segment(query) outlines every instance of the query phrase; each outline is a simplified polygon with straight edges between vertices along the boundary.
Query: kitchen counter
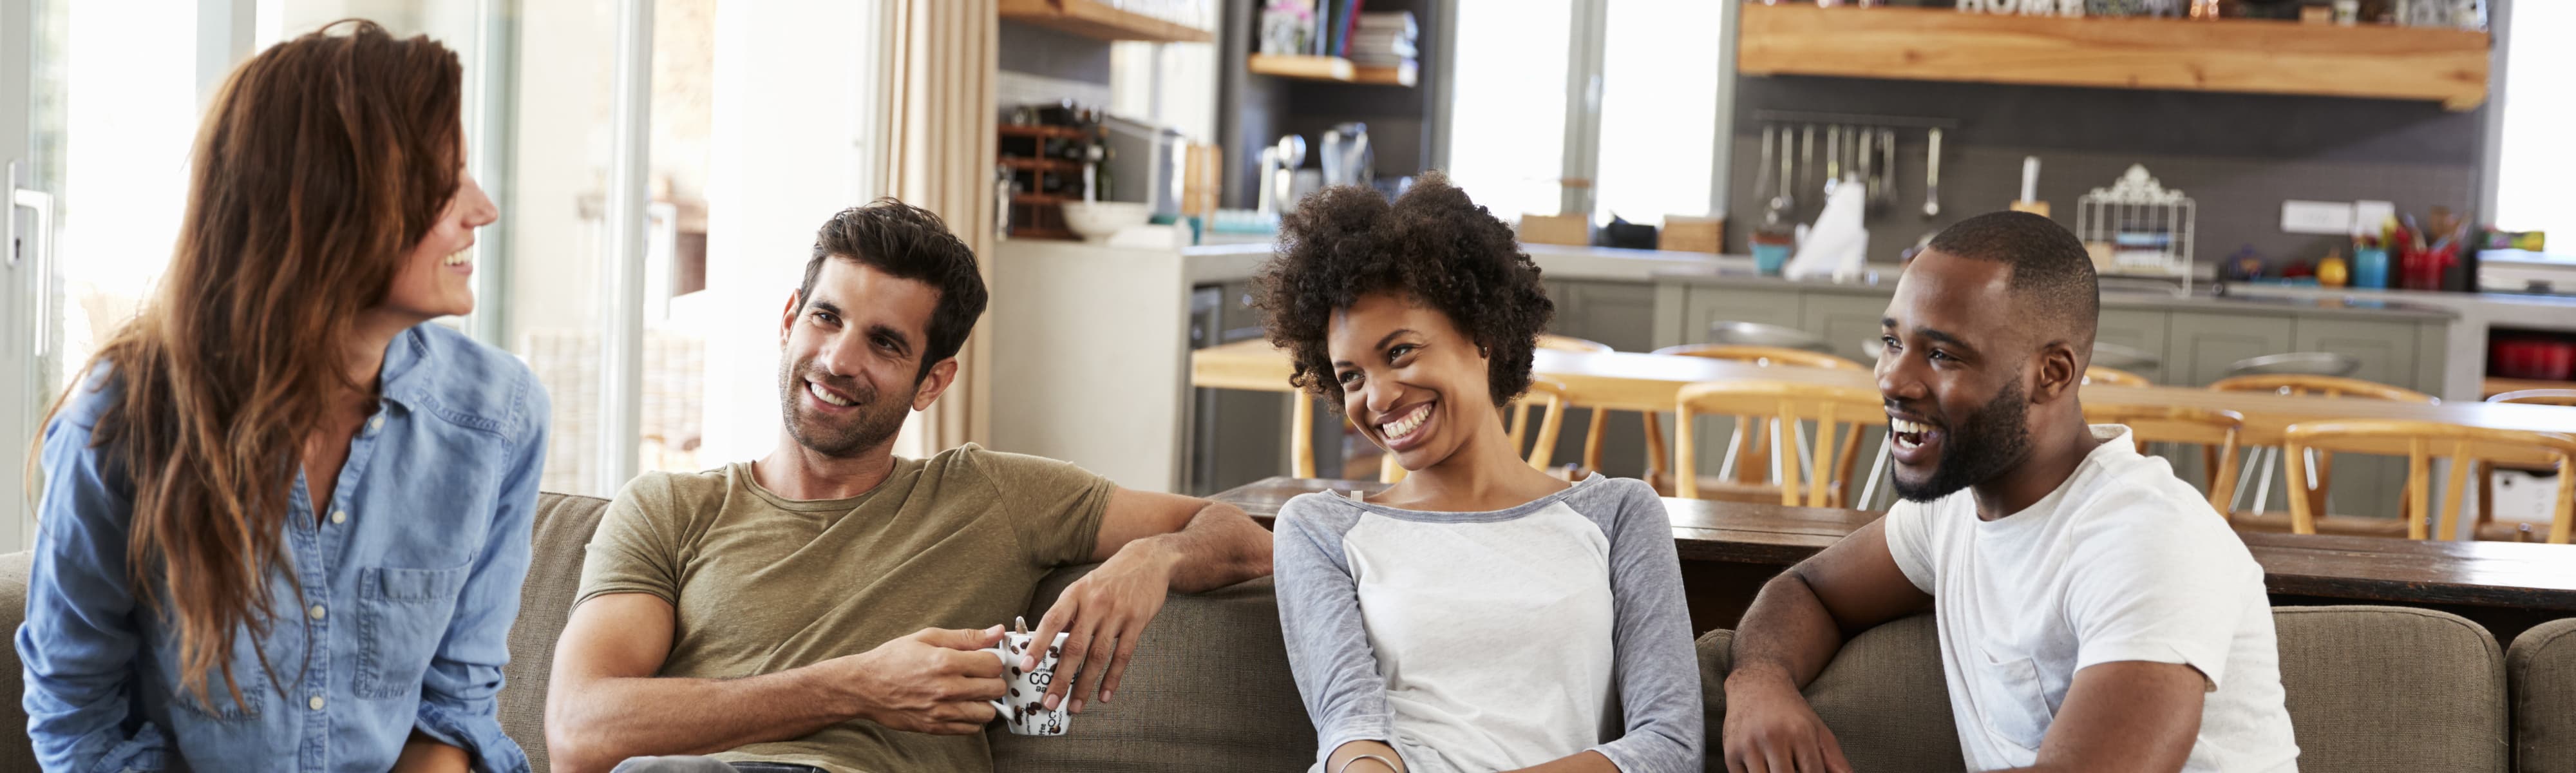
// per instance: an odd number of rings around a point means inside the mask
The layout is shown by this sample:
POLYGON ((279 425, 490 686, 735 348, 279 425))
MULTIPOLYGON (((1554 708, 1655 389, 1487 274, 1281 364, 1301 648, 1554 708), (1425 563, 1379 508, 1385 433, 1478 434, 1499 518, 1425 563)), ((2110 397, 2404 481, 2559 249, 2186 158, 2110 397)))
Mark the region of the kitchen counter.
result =
MULTIPOLYGON (((2210 285, 2200 285, 2188 296, 2165 292, 2106 289, 2101 298, 2102 308, 2210 312, 2275 316, 2314 316, 2376 319, 2447 320, 2461 316, 2457 311, 2437 304, 2416 303, 2409 299, 2392 299, 2333 294, 2306 296, 2243 293, 2245 286, 2229 285, 2225 296, 2213 293, 2210 285)), ((1894 265, 1871 264, 1856 281, 1796 280, 1757 274, 1747 257, 1742 268, 1719 266, 1663 270, 1652 275, 1652 280, 1686 285, 1755 288, 1761 287, 1883 296, 1892 294, 1897 273, 1894 265)))
MULTIPOLYGON (((1522 245, 1548 280, 1653 282, 1662 272, 1736 268, 1750 273, 1752 266, 1749 258, 1739 256, 1731 258, 1704 253, 1534 244, 1522 245)), ((1222 283, 1250 279, 1273 253, 1273 244, 1233 244, 1188 248, 1181 250, 1189 279, 1196 284, 1222 283)))

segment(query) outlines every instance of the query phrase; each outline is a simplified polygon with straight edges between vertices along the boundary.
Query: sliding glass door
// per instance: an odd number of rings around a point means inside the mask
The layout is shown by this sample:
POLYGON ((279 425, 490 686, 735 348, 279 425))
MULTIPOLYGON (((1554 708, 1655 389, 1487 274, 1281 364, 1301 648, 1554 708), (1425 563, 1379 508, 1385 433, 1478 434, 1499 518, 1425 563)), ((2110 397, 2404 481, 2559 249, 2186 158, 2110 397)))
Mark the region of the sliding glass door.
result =
POLYGON ((471 318, 439 320, 524 358, 552 397, 554 427, 542 485, 548 491, 608 496, 637 470, 697 470, 763 452, 775 437, 777 310, 797 281, 815 226, 837 209, 872 199, 882 7, 843 0, 173 0, 146 14, 91 0, 0 0, 0 160, 9 163, 6 253, 0 288, 0 553, 26 548, 35 491, 22 485, 42 413, 67 380, 153 291, 183 215, 189 149, 205 99, 239 60, 264 47, 348 17, 373 20, 398 35, 429 35, 457 52, 464 65, 469 168, 501 207, 501 220, 479 232, 475 258, 479 309, 471 318), (619 83, 642 85, 624 105, 614 98, 619 83), (638 353, 624 362, 603 355, 611 350, 638 353))

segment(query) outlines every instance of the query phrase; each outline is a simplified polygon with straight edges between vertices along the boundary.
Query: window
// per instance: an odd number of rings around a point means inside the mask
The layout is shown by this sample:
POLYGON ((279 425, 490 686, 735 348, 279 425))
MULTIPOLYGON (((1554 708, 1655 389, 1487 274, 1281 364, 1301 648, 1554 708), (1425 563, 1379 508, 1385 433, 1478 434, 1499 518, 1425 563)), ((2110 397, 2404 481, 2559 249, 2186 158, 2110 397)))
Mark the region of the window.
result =
POLYGON ((1567 89, 1573 41, 1563 25, 1576 17, 1577 0, 1493 0, 1458 4, 1454 62, 1454 90, 1448 118, 1452 125, 1448 164, 1452 180, 1498 216, 1508 220, 1523 214, 1559 213, 1563 180, 1583 176, 1565 165, 1567 89))
POLYGON ((2549 230, 2551 252, 2576 255, 2576 191, 2566 184, 2576 176, 2576 149, 2564 142, 2565 127, 2576 125, 2576 93, 2569 92, 2561 75, 2576 71, 2576 50, 2553 41, 2576 31, 2576 4, 2557 2, 2513 3, 2506 28, 2505 81, 2501 96, 2501 141, 2497 159, 2494 225, 2505 230, 2549 230))
POLYGON ((1701 0, 1513 0, 1458 4, 1447 165, 1454 180, 1501 217, 1586 211, 1605 224, 1614 213, 1635 222, 1658 223, 1665 214, 1700 215, 1713 211, 1726 3, 1701 0))

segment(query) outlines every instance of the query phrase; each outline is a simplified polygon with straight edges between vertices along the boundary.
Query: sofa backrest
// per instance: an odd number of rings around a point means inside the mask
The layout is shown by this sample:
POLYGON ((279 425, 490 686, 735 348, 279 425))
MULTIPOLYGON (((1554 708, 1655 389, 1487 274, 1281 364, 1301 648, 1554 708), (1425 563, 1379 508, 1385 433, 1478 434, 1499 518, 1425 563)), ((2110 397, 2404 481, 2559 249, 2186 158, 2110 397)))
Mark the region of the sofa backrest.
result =
MULTIPOLYGON (((2507 771, 2507 736, 2503 656, 2485 628, 2452 614, 2413 608, 2364 606, 2280 607, 2274 613, 2281 655, 2281 672, 2303 771, 2321 773, 2440 770, 2507 771)), ((1857 770, 1955 771, 1963 767, 1941 667, 1935 624, 1930 616, 1917 616, 1878 627, 1853 639, 1806 693, 1857 770)), ((1731 632, 1716 631, 1699 639, 1710 738, 1717 740, 1724 710, 1723 677, 1730 665, 1731 632)))
POLYGON ((535 773, 549 773, 550 766, 543 729, 549 675, 557 638, 567 623, 578 587, 587 545, 607 507, 607 499, 544 492, 539 496, 532 526, 533 544, 530 566, 522 588, 520 609, 510 637, 510 657, 497 712, 504 731, 522 746, 535 773))
MULTIPOLYGON (((1203 594, 1171 596, 1138 644, 1112 704, 1091 704, 1071 720, 1070 733, 1060 737, 1015 736, 999 729, 988 731, 997 770, 1008 771, 1276 771, 1303 770, 1314 761, 1317 739, 1288 665, 1271 579, 1263 578, 1203 594)), ((1027 619, 1039 620, 1064 587, 1094 567, 1065 568, 1046 578, 1033 599, 1027 619)))
MULTIPOLYGON (((1019 737, 1000 731, 988 734, 999 770, 1024 771, 1292 770, 1304 768, 1313 758, 1315 738, 1289 671, 1271 584, 1263 579, 1208 593, 1171 596, 1138 645, 1114 703, 1090 705, 1072 721, 1072 733, 1062 737, 1019 737)), ((511 642, 512 658, 498 710, 504 729, 523 746, 536 773, 549 771, 543 717, 554 644, 568 619, 589 540, 605 510, 606 500, 548 493, 540 496, 534 526, 535 548, 511 642)), ((1042 580, 1026 617, 1041 619, 1063 588, 1093 568, 1087 565, 1062 569, 1042 580)))
POLYGON ((20 700, 24 694, 23 667, 15 645, 16 633, 24 618, 27 584, 33 553, 22 551, 0 556, 0 618, 5 618, 5 627, 0 627, 9 637, 9 645, 0 649, 0 675, 0 704, 0 737, 0 773, 33 773, 37 771, 31 739, 25 731, 29 723, 20 700))
POLYGON ((2516 638, 2507 655, 2511 713, 2514 719, 2514 747, 2517 769, 2520 773, 2576 773, 2576 619, 2562 619, 2531 628, 2516 638))

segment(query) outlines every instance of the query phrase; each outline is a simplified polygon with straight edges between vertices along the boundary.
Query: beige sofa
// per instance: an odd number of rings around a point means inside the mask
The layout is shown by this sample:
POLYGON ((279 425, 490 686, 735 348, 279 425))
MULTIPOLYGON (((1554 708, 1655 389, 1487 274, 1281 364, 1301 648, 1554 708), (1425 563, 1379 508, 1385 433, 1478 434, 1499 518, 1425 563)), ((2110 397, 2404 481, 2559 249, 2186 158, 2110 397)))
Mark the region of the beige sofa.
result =
MULTIPOLYGON (((2303 750, 2302 771, 2504 771, 2576 773, 2576 619, 2540 626, 2521 637, 2507 658, 2483 629, 2452 615, 2400 607, 2284 608, 2277 612, 2293 717, 2303 750)), ((1116 703, 1096 706, 1074 720, 1072 734, 1058 739, 992 735, 999 771, 1297 771, 1311 763, 1314 738, 1288 670, 1269 582, 1261 580, 1206 594, 1173 597, 1141 643, 1116 703)), ((1860 771, 1957 771, 1961 767, 1928 617, 1883 626, 1856 639, 1809 692, 1860 771)), ((546 682, 555 637, 567 619, 585 546, 606 504, 599 499, 548 494, 541 499, 535 530, 536 555, 526 584, 499 714, 540 771, 548 771, 542 727, 546 682)), ((1723 695, 1716 687, 1726 665, 1729 632, 1716 630, 1699 640, 1712 740, 1722 719, 1723 695)), ((0 556, 0 614, 12 632, 23 609, 27 555, 0 556)), ((24 733, 0 734, 0 773, 35 770, 24 733)), ((19 695, 21 676, 13 647, 0 649, 0 694, 19 695)), ((1033 616, 1087 566, 1049 576, 1031 603, 1033 616)), ((0 722, 25 723, 16 701, 0 701, 0 722)))

